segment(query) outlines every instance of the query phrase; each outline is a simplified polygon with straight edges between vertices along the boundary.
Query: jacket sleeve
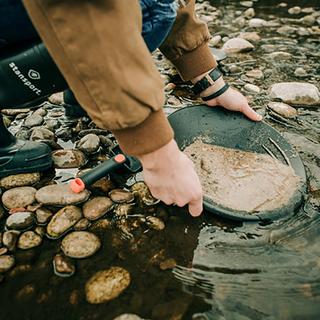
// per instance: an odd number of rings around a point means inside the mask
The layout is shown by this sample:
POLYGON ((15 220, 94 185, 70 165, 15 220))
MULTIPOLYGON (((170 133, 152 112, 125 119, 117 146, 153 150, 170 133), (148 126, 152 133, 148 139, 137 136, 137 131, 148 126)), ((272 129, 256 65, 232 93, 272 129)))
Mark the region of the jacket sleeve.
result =
POLYGON ((176 20, 170 33, 160 48, 162 52, 176 67, 184 80, 189 80, 198 76, 216 67, 217 64, 209 48, 207 43, 210 39, 210 34, 207 25, 196 16, 195 9, 195 0, 179 0, 180 7, 178 11, 176 20))
POLYGON ((129 5, 127 0, 23 0, 24 4, 32 21, 49 52, 71 88, 80 104, 84 107, 94 122, 100 127, 113 131, 121 146, 125 152, 134 155, 144 154, 158 149, 170 141, 173 137, 173 132, 162 109, 164 98, 163 83, 141 35, 142 21, 140 6, 138 0, 132 0, 129 5))

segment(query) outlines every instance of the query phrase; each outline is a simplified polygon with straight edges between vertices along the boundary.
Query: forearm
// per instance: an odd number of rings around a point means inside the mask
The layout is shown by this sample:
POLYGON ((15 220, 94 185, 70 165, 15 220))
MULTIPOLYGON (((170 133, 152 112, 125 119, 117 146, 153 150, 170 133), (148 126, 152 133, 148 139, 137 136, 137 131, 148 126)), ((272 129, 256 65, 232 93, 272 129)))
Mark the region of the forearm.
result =
POLYGON ((130 2, 130 11, 126 0, 93 1, 59 0, 24 0, 24 4, 31 18, 33 23, 58 67, 64 76, 79 102, 88 113, 91 119, 100 127, 114 131, 122 147, 131 154, 139 154, 156 148, 167 143, 173 136, 172 131, 161 109, 164 101, 163 83, 141 35, 141 27, 142 21, 140 5, 137 0, 130 2), (149 133, 150 124, 157 129, 157 140, 149 133), (141 138, 143 132, 149 132, 142 140, 141 138))
POLYGON ((162 52, 176 67, 184 80, 190 80, 214 68, 217 64, 207 44, 210 38, 210 34, 206 24, 197 18, 195 11, 195 0, 191 0, 189 1, 180 1, 180 6, 175 23, 169 35, 160 48, 162 52))

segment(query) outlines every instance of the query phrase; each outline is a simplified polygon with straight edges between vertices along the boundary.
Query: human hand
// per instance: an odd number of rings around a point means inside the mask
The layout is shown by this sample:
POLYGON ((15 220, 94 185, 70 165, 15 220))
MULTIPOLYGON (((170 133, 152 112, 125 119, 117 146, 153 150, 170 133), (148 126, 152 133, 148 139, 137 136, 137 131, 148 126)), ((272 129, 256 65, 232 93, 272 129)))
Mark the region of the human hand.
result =
MULTIPOLYGON (((257 121, 262 121, 262 116, 258 114, 250 107, 246 98, 238 91, 232 88, 229 88, 221 95, 216 98, 204 102, 209 106, 217 106, 219 105, 230 111, 237 111, 242 113, 247 116, 250 120, 257 121)), ((215 81, 214 84, 209 87, 200 93, 200 97, 207 97, 215 93, 226 85, 225 84, 223 77, 221 77, 215 81)), ((202 79, 208 72, 206 72, 191 80, 194 84, 198 81, 202 79)))
POLYGON ((257 113, 250 107, 246 98, 238 91, 230 87, 228 90, 218 97, 214 99, 209 100, 205 102, 208 106, 217 106, 219 105, 230 111, 237 111, 242 113, 246 116, 251 120, 256 121, 260 121, 262 120, 262 116, 257 113))
POLYGON ((200 215, 203 209, 202 196, 202 188, 198 177, 195 171, 192 161, 183 153, 179 149, 175 141, 171 140, 168 144, 155 151, 138 157, 142 164, 143 168, 143 174, 145 182, 148 186, 153 196, 168 205, 175 204, 182 207, 188 204, 190 214, 195 217, 200 215))

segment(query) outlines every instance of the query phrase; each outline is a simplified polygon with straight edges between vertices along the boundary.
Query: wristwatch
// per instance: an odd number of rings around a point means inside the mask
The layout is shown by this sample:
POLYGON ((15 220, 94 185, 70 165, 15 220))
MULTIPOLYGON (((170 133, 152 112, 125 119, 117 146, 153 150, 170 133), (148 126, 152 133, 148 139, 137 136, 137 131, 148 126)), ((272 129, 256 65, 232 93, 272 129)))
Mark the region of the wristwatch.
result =
POLYGON ((194 85, 192 89, 194 93, 198 95, 199 94, 206 89, 213 85, 222 75, 221 71, 217 68, 215 68, 203 78, 194 84, 194 85))

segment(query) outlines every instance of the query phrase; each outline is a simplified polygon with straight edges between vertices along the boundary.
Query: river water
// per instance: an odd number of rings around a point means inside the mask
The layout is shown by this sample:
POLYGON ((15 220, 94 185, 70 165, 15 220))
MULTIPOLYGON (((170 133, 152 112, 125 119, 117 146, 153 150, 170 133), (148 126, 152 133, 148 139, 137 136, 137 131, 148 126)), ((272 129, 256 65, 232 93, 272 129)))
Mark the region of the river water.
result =
MULTIPOLYGON (((170 208, 160 205, 156 210, 166 223, 165 231, 158 232, 147 229, 134 235, 134 242, 115 241, 114 231, 96 230, 103 244, 99 252, 91 258, 76 261, 76 274, 69 278, 62 278, 55 275, 52 268, 52 258, 59 249, 59 242, 47 240, 38 249, 16 252, 17 266, 7 274, 0 286, 0 319, 55 319, 82 320, 96 319, 107 320, 123 313, 134 313, 145 319, 224 319, 228 320, 285 319, 320 319, 320 217, 319 213, 320 203, 319 171, 320 159, 320 108, 298 108, 299 116, 293 119, 280 117, 264 108, 269 99, 266 91, 271 83, 290 80, 298 81, 292 74, 297 66, 303 66, 309 73, 303 81, 313 83, 319 87, 319 52, 320 46, 319 35, 302 36, 277 34, 274 29, 264 29, 259 32, 262 39, 252 53, 226 59, 221 65, 226 73, 226 79, 240 90, 245 80, 242 76, 247 71, 256 67, 262 67, 267 76, 257 84, 263 89, 261 94, 250 98, 251 104, 264 115, 267 122, 282 132, 287 139, 297 148, 307 169, 309 192, 300 210, 289 218, 270 223, 241 223, 224 220, 206 212, 198 219, 190 218, 185 209, 170 208), (112 265, 122 266, 130 272, 132 281, 128 289, 116 299, 106 304, 91 305, 85 301, 84 286, 86 282, 96 271, 108 268, 112 265), (269 61, 260 47, 264 44, 271 44, 294 55, 295 60, 290 62, 269 61), (178 265, 172 270, 160 270, 158 262, 168 258, 174 258, 178 265), (236 75, 227 72, 232 64, 241 65, 242 71, 236 75)), ((222 36, 236 35, 239 30, 247 31, 245 26, 235 26, 232 22, 245 8, 236 1, 211 1, 221 11, 223 18, 209 23, 210 30, 222 36)), ((254 2, 257 17, 277 21, 282 25, 292 24, 293 17, 287 13, 288 8, 278 8, 279 0, 254 2)), ((191 93, 183 85, 169 94, 171 98, 178 99, 183 105, 193 103, 191 93), (185 94, 184 98, 180 96, 181 91, 185 94)), ((289 6, 314 7, 319 5, 318 1, 289 1, 289 6)), ((162 66, 162 74, 171 73, 170 67, 162 66)), ((170 110, 176 108, 168 103, 170 110)))

